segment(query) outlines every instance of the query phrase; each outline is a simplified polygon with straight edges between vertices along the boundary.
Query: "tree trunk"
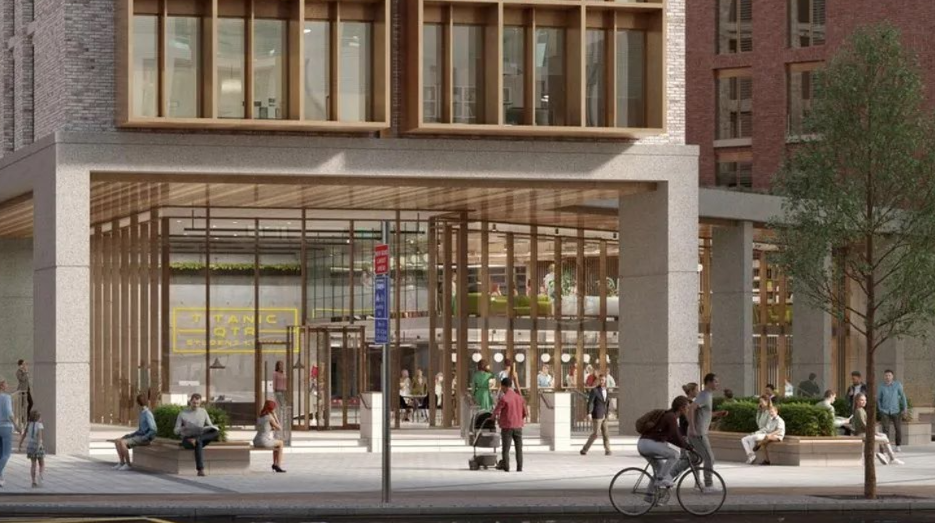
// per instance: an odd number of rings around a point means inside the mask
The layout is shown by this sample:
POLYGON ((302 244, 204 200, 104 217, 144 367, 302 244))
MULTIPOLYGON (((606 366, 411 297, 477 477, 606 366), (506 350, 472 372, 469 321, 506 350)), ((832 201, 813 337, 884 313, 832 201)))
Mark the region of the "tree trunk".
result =
POLYGON ((865 436, 864 448, 865 480, 864 493, 866 499, 876 499, 875 447, 876 417, 877 410, 875 390, 874 356, 872 348, 872 327, 868 332, 867 341, 866 379, 867 393, 867 426, 865 436))

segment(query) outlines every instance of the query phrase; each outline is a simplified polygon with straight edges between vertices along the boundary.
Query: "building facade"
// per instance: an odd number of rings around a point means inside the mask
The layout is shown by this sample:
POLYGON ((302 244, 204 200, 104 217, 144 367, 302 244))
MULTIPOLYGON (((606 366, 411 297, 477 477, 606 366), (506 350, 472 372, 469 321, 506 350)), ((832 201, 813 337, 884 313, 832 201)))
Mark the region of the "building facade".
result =
MULTIPOLYGON (((814 71, 819 70, 857 27, 886 21, 901 29, 903 45, 916 52, 925 78, 925 98, 935 101, 935 54, 928 37, 935 14, 935 4, 923 1, 901 2, 897 8, 874 1, 800 0, 704 0, 687 3, 686 140, 699 147, 699 178, 701 188, 768 194, 772 180, 787 153, 809 134, 803 123, 810 107, 814 71)), ((861 336, 825 316, 793 314, 790 318, 770 310, 777 302, 768 295, 756 296, 761 286, 755 284, 753 313, 754 357, 783 358, 769 347, 755 348, 763 340, 774 336, 782 346, 785 334, 794 332, 795 349, 788 361, 792 369, 790 381, 796 384, 812 372, 818 373, 820 382, 842 391, 852 370, 864 370, 861 336)), ((878 372, 891 367, 905 381, 908 393, 917 406, 931 406, 934 391, 926 378, 935 369, 924 340, 895 340, 877 353, 878 372)), ((762 274, 763 252, 770 250, 768 241, 756 243, 751 256, 735 260, 737 270, 762 274)), ((730 230, 722 227, 713 232, 713 253, 717 258, 718 234, 730 230)), ((702 295, 702 323, 715 328, 717 320, 708 322, 702 295)), ((718 316, 717 294, 712 293, 713 318, 718 316)), ((742 228, 750 216, 738 215, 742 228)), ((757 231, 763 225, 753 222, 749 224, 757 231)))

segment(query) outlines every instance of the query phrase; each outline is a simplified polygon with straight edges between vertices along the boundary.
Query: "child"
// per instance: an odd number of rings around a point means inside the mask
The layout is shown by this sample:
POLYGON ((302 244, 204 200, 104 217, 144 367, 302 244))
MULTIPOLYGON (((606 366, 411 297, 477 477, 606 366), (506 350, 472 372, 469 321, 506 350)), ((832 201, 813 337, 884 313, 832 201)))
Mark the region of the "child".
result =
POLYGON ((44 470, 44 458, 45 454, 42 436, 44 427, 41 421, 41 416, 38 411, 34 410, 29 413, 27 426, 22 435, 19 445, 19 449, 22 450, 23 441, 28 437, 27 448, 27 456, 31 461, 31 468, 32 486, 36 487, 40 486, 43 480, 44 470), (39 468, 38 482, 36 473, 37 461, 39 468))

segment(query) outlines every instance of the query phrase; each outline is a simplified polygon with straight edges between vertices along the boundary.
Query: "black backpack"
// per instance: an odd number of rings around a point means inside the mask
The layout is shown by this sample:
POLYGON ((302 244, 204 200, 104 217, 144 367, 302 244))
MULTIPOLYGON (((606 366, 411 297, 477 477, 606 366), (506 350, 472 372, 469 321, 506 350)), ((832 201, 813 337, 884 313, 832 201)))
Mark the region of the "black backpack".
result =
POLYGON ((655 409, 646 413, 636 420, 635 424, 635 428, 638 434, 643 435, 647 435, 653 431, 661 421, 666 412, 664 409, 655 409))

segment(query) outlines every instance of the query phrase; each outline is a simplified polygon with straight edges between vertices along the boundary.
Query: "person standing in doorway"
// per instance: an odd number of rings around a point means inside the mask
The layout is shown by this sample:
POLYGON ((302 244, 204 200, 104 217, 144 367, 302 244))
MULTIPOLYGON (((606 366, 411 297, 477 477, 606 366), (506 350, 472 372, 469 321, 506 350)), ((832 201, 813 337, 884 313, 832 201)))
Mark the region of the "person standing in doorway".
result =
POLYGON ((600 432, 606 455, 608 456, 612 454, 610 447, 609 433, 607 423, 610 400, 606 385, 606 379, 603 375, 598 375, 598 381, 596 386, 591 389, 588 400, 587 409, 592 422, 592 432, 583 448, 579 451, 581 455, 586 455, 591 446, 600 432))
POLYGON ((512 381, 509 377, 501 379, 501 395, 492 414, 497 421, 501 429, 502 445, 502 460, 496 467, 509 473, 510 469, 510 462, 509 455, 511 442, 515 444, 516 450, 516 471, 521 473, 523 464, 522 443, 522 431, 527 413, 526 405, 521 395, 514 390, 512 381))
POLYGON ((852 385, 846 390, 846 395, 850 410, 852 414, 855 410, 855 399, 858 394, 862 394, 866 395, 867 391, 866 383, 863 383, 861 373, 858 371, 853 371, 851 374, 852 385))
POLYGON ((0 378, 0 487, 4 487, 4 479, 3 472, 12 452, 14 417, 11 397, 7 392, 7 382, 0 378))
POLYGON ((17 388, 17 392, 22 392, 25 394, 27 403, 26 411, 26 415, 31 412, 34 404, 31 392, 31 378, 26 360, 20 359, 18 362, 18 367, 16 374, 18 384, 17 388))
POLYGON ((895 452, 901 452, 902 436, 901 422, 908 410, 908 403, 901 383, 895 380, 893 371, 888 369, 884 371, 884 382, 880 387, 877 394, 877 401, 883 433, 889 438, 890 425, 894 425, 895 431, 895 452))
POLYGON ((709 439, 708 434, 711 423, 714 418, 721 418, 727 415, 727 411, 713 411, 713 400, 714 394, 719 388, 719 380, 715 373, 708 373, 703 380, 703 390, 699 392, 689 409, 688 421, 689 420, 688 440, 703 459, 705 466, 705 474, 704 481, 706 488, 713 485, 712 478, 710 472, 715 468, 715 457, 709 439))

